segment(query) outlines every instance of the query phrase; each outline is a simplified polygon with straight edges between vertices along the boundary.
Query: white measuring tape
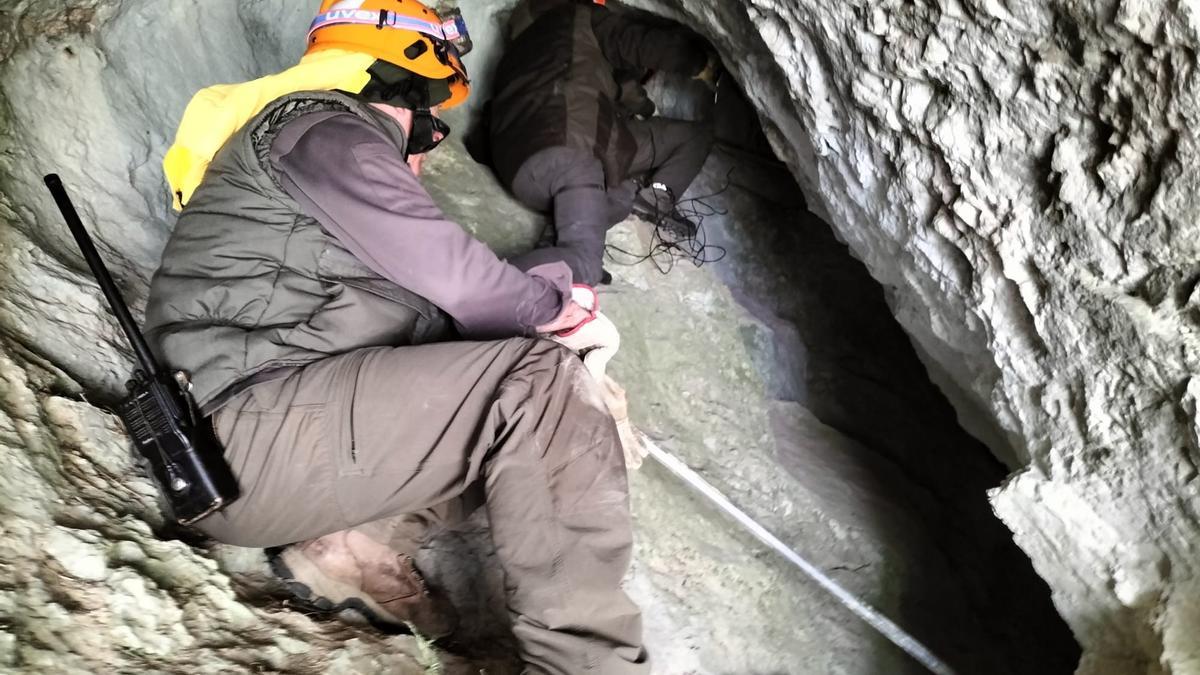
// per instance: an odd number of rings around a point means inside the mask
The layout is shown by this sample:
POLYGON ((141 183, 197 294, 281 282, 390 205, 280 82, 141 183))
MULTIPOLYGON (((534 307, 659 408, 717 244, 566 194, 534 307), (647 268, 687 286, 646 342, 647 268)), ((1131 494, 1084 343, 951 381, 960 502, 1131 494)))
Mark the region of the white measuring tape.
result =
POLYGON ((644 434, 640 434, 649 454, 665 468, 688 484, 751 532, 756 538, 782 555, 802 570, 805 574, 830 593, 844 606, 936 675, 955 675, 955 671, 915 638, 876 610, 860 600, 805 559, 740 509, 696 472, 681 461, 652 442, 644 434))

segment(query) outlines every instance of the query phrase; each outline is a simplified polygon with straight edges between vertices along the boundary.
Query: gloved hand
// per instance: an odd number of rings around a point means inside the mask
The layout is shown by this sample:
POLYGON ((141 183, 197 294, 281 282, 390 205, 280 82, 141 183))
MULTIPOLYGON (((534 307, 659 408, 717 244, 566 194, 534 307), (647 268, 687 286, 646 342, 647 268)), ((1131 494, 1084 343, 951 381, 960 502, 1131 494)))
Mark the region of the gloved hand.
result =
POLYGON ((587 311, 587 318, 571 328, 548 333, 543 336, 558 342, 580 355, 593 378, 598 382, 602 382, 607 364, 619 349, 620 337, 615 325, 605 316, 598 311, 599 303, 598 295, 592 287, 582 284, 575 284, 572 289, 572 301, 587 311))
POLYGON ((547 337, 567 347, 581 356, 588 371, 597 382, 603 381, 607 364, 620 348, 620 336, 615 326, 603 313, 594 312, 590 318, 574 328, 547 335, 547 337))
POLYGON ((648 452, 630 421, 628 415, 626 394, 623 388, 615 382, 612 378, 605 375, 601 383, 601 390, 606 406, 615 420, 623 451, 626 467, 632 470, 638 469, 642 464, 648 452))

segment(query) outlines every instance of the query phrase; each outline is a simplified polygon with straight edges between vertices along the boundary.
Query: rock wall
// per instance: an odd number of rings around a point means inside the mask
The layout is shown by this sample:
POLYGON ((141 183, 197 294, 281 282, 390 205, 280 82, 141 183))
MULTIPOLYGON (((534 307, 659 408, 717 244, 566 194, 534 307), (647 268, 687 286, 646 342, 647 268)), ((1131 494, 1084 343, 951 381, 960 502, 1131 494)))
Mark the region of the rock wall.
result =
POLYGON ((1200 672, 1200 578, 1195 553, 1200 534, 1200 487, 1196 373, 1200 364, 1200 227, 1196 223, 1197 13, 1190 4, 1152 1, 1050 2, 988 1, 848 2, 704 1, 639 3, 687 21, 715 42, 762 112, 770 137, 815 206, 888 292, 889 303, 966 425, 1017 473, 991 496, 994 507, 1054 591, 1054 602, 1085 649, 1080 673, 1200 672))
MULTIPOLYGON (((817 212, 882 285, 889 304, 965 425, 1018 475, 992 494, 993 505, 1054 591, 1054 602, 1085 649, 1083 673, 1200 672, 1197 563, 1197 328, 1200 312, 1192 182, 1195 35, 1188 6, 1145 3, 853 3, 643 0, 636 4, 688 22, 712 41, 761 112, 765 130, 817 212)), ((13 486, 3 502, 0 666, 63 663, 80 671, 128 668, 321 670, 398 664, 420 645, 298 617, 268 598, 259 555, 220 548, 204 553, 164 536, 143 481, 99 480, 93 472, 133 477, 113 421, 80 400, 118 392, 130 358, 38 180, 45 171, 61 171, 128 297, 138 307, 171 224, 157 163, 184 104, 200 85, 249 79, 292 63, 311 10, 306 2, 69 0, 52 6, 26 2, 0 12, 0 444, 13 486), (98 626, 108 652, 80 639, 82 626, 98 626)), ((690 270, 663 278, 643 266, 621 271, 608 302, 625 329, 626 347, 614 369, 629 385, 638 422, 794 544, 971 672, 1062 672, 1060 657, 1039 662, 1054 640, 1013 616, 1041 602, 1012 561, 1013 579, 979 567, 993 542, 978 495, 996 479, 968 439, 919 442, 933 398, 908 399, 898 378, 879 385, 876 354, 864 368, 843 351, 814 348, 811 317, 832 315, 807 301, 849 282, 839 271, 786 303, 767 303, 822 265, 755 267, 759 256, 788 249, 753 225, 771 220, 750 209, 720 225, 733 255, 724 271, 690 270), (877 402, 889 411, 886 425, 871 414, 877 402), (837 391, 851 374, 864 384, 837 391), (970 625, 956 636, 941 626, 970 625)), ((630 589, 647 608, 648 634, 668 672, 901 672, 911 664, 651 468, 634 479, 640 550, 630 589)), ((448 211, 504 253, 529 244, 541 222, 500 197, 453 142, 430 167, 430 186, 448 211)), ((463 2, 471 26, 499 27, 504 3, 463 2)), ((643 245, 645 232, 630 222, 615 234, 618 244, 643 245)), ((872 318, 837 328, 860 336, 884 332, 872 318)), ((478 74, 496 48, 495 38, 480 40, 478 74)), ((705 184, 718 185, 725 165, 709 163, 705 184)))
POLYGON ((39 673, 164 672, 422 673, 438 659, 412 637, 389 637, 283 610, 281 591, 265 578, 264 569, 232 576, 225 569, 255 569, 245 551, 209 549, 163 522, 152 485, 143 477, 118 420, 88 402, 106 401, 120 391, 130 368, 131 355, 39 179, 44 172, 61 172, 128 299, 138 309, 169 229, 158 164, 168 132, 195 86, 175 75, 196 68, 213 80, 246 78, 255 59, 246 40, 219 42, 227 58, 213 59, 213 36, 193 35, 184 26, 253 23, 255 2, 238 11, 211 3, 180 3, 171 7, 178 22, 164 31, 161 6, 132 7, 84 0, 51 5, 22 3, 0 12, 0 382, 0 671, 39 673))
POLYGON ((234 672, 349 673, 380 672, 419 675, 437 660, 411 637, 389 637, 331 622, 315 622, 298 612, 280 611, 278 601, 266 601, 270 583, 233 578, 221 571, 213 552, 196 549, 165 528, 154 490, 131 459, 128 441, 117 419, 80 400, 78 386, 50 364, 6 341, 0 357, 0 529, 0 672, 79 674, 129 672, 234 672))

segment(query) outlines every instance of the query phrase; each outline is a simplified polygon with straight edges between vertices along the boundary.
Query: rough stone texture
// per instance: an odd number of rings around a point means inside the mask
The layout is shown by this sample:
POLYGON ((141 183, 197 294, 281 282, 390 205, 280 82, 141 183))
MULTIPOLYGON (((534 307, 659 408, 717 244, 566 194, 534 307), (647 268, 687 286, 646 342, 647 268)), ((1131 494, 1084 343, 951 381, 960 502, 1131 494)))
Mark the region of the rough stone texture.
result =
POLYGON ((178 76, 186 70, 208 82, 251 78, 256 62, 275 69, 287 58, 259 44, 269 55, 255 55, 244 33, 206 34, 188 26, 254 25, 255 10, 285 13, 283 8, 244 2, 241 11, 227 3, 178 3, 166 14, 161 5, 72 2, 55 5, 22 2, 0 11, 0 372, 0 610, 0 672, 168 672, 421 673, 437 659, 413 638, 383 635, 285 610, 264 573, 261 554, 196 548, 194 539, 163 524, 151 485, 136 466, 117 419, 84 402, 83 390, 104 401, 118 394, 130 368, 130 354, 39 180, 44 172, 62 173, 113 272, 136 310, 144 302, 146 283, 169 230, 158 162, 170 130, 197 83, 178 76), (240 571, 232 577, 217 564, 240 571))
MULTIPOLYGON (((1081 673, 1200 672, 1200 592, 1195 559, 1200 428, 1196 359, 1200 301, 1193 175, 1183 170, 1195 159, 1192 8, 1176 3, 873 2, 645 0, 636 3, 690 23, 714 43, 762 113, 765 130, 816 212, 865 265, 962 422, 1018 475, 992 494, 993 505, 1032 560, 1084 650, 1081 673)), ((17 4, 0 12, 0 442, 5 467, 0 562, 0 666, 31 670, 378 669, 416 648, 407 640, 305 619, 264 598, 260 553, 194 549, 166 533, 109 417, 80 401, 80 391, 111 397, 128 371, 129 355, 39 182, 42 172, 60 170, 135 308, 172 224, 157 163, 187 99, 200 85, 249 79, 292 63, 312 7, 282 0, 73 1, 17 4)), ((612 267, 618 281, 603 298, 626 338, 613 370, 629 388, 635 421, 798 549, 916 633, 966 673, 1065 672, 1075 662, 1037 584, 982 500, 1003 472, 954 427, 871 284, 831 237, 793 204, 764 202, 759 182, 737 175, 706 228, 731 254, 718 265, 660 275, 648 266, 612 267)), ((647 635, 664 672, 904 673, 913 664, 652 466, 632 479, 640 537, 630 590, 647 609, 647 635)), ((541 220, 498 198, 495 184, 451 142, 431 160, 429 183, 446 210, 506 254, 534 241, 541 220)), ((480 41, 469 61, 483 92, 504 2, 462 2, 480 41)), ((433 561, 470 548, 487 557, 479 525, 431 544, 433 561)), ((714 192, 741 158, 714 156, 694 193, 714 192)), ((614 244, 644 250, 647 231, 632 220, 614 233, 614 244)), ((455 597, 497 598, 482 582, 455 597)))
MULTIPOLYGON (((1065 672, 1071 659, 1060 627, 1014 632, 1012 625, 1041 626, 1048 613, 1043 594, 999 523, 988 515, 982 492, 1003 476, 981 447, 965 453, 960 446, 974 442, 954 427, 949 409, 929 384, 869 278, 818 221, 794 230, 803 210, 795 204, 770 203, 735 183, 709 203, 730 213, 705 219, 709 240, 729 247, 725 263, 700 269, 681 262, 666 277, 648 262, 629 267, 627 255, 615 254, 608 264, 617 280, 602 292, 602 306, 623 328, 623 349, 610 368, 630 392, 635 422, 662 446, 680 454, 747 510, 857 593, 883 607, 969 672, 1065 672), (799 399, 875 446, 869 451, 819 420, 798 402, 774 402, 781 398, 799 399), (949 538, 925 529, 925 521, 957 523, 949 538), (913 476, 904 476, 881 452, 892 452, 913 476), (1027 594, 1031 612, 1004 605, 1027 594), (1036 658, 1016 647, 1022 642, 1036 645, 1036 658), (846 306, 831 306, 831 294, 846 306)), ((647 612, 647 640, 664 673, 836 673, 919 672, 918 668, 792 569, 733 527, 654 466, 632 477, 638 538, 636 564, 627 586, 647 612)), ((426 181, 445 209, 500 251, 517 250, 535 240, 541 221, 503 197, 497 186, 452 143, 428 161, 426 181)), ((436 540, 428 557, 461 608, 499 596, 460 581, 479 577, 455 565, 487 551, 476 522, 466 532, 470 545, 452 537, 436 540)), ((692 193, 700 195, 724 188, 730 171, 754 171, 759 192, 788 177, 778 166, 753 167, 719 152, 710 161, 692 193)), ((632 253, 647 250, 649 236, 644 224, 629 220, 610 235, 610 244, 632 253)), ((494 637, 503 607, 493 609, 494 621, 472 627, 480 638, 494 637)))
POLYGON ((991 494, 994 506, 1054 590, 1054 602, 1085 649, 1080 673, 1200 672, 1196 545, 1200 537, 1197 408, 1200 310, 1195 162, 1197 14, 1191 4, 1166 2, 847 2, 644 2, 677 15, 709 36, 750 89, 776 148, 792 168, 807 196, 888 292, 889 304, 967 425, 1019 474, 991 494))
POLYGON ((357 632, 337 623, 316 623, 303 615, 253 601, 209 556, 178 539, 159 539, 165 534, 153 487, 139 475, 119 420, 90 405, 67 397, 79 396, 78 388, 58 370, 7 345, 0 360, 0 538, 0 671, 37 673, 168 672, 215 673, 265 670, 294 673, 425 672, 420 645, 412 638, 357 632))
MULTIPOLYGON (((879 289, 819 220, 806 215, 782 164, 722 147, 713 155, 688 195, 702 198, 706 239, 728 252, 721 262, 699 269, 680 261, 666 277, 648 262, 630 266, 631 256, 648 250, 649 232, 634 220, 619 226, 609 237, 613 285, 602 290, 602 306, 623 329, 622 351, 610 368, 630 392, 635 422, 662 446, 679 454, 763 523, 847 586, 877 604, 966 673, 1067 672, 1075 662, 1069 636, 1048 610, 1045 591, 983 500, 984 491, 1000 482, 1004 470, 954 424, 952 411, 927 379, 908 342, 888 313, 879 289)), ((633 479, 639 543, 630 589, 648 612, 648 640, 665 672, 901 672, 914 666, 792 570, 781 567, 741 533, 717 539, 729 526, 682 492, 666 474, 650 469, 633 479), (717 644, 695 637, 715 632, 724 638, 717 644)), ((501 252, 515 251, 536 239, 539 221, 503 197, 484 169, 467 161, 453 143, 427 163, 426 183, 448 212, 501 252)), ((675 113, 697 107, 678 100, 663 108, 675 113)))

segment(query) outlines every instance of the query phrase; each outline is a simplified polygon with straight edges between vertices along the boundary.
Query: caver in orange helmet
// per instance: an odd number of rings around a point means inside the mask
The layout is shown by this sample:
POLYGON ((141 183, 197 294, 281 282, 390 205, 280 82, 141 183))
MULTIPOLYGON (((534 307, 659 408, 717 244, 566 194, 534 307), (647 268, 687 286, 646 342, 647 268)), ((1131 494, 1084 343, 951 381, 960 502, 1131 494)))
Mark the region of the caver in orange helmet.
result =
POLYGON ((443 17, 416 0, 324 0, 316 17, 309 28, 307 53, 328 49, 339 49, 365 53, 432 81, 442 81, 447 86, 435 88, 441 92, 449 91, 448 98, 430 103, 445 108, 453 107, 466 99, 469 93, 469 80, 461 59, 470 43, 461 15, 455 10, 443 17))

